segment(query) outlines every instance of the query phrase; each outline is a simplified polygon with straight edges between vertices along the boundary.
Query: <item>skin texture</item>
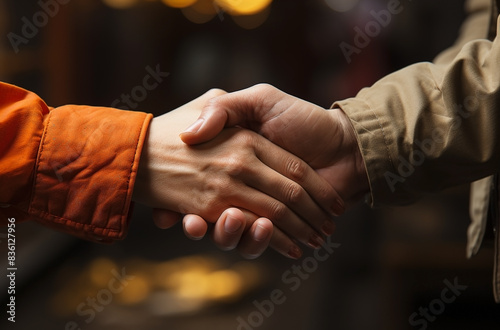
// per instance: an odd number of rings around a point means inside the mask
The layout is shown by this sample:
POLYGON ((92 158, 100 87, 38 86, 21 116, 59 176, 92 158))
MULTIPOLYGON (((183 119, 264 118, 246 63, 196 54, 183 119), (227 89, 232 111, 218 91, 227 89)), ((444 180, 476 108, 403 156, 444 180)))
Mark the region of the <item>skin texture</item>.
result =
MULTIPOLYGON (((134 190, 134 200, 153 207, 165 209, 170 211, 155 210, 154 221, 161 228, 168 228, 180 218, 174 213, 195 214, 210 223, 216 222, 213 238, 218 246, 224 249, 239 247, 244 255, 251 257, 258 256, 269 243, 281 253, 294 257, 300 253, 296 243, 288 237, 313 247, 319 247, 324 241, 320 233, 326 222, 330 224, 333 212, 329 207, 329 201, 341 199, 333 188, 302 160, 255 133, 241 128, 230 128, 222 130, 216 137, 205 143, 189 146, 181 141, 179 134, 200 115, 201 110, 211 98, 226 93, 214 90, 179 108, 152 120, 141 159, 134 190), (274 227, 268 219, 273 221, 274 227)), ((190 237, 199 238, 209 227, 197 218, 187 218, 183 226, 190 237)))
MULTIPOLYGON (((326 110, 318 106, 287 94, 267 84, 260 84, 244 90, 219 96, 210 100, 197 120, 181 134, 182 140, 188 144, 195 145, 212 139, 225 127, 239 126, 254 130, 271 141, 301 158, 317 171, 339 194, 342 199, 334 199, 329 202, 328 206, 333 213, 338 215, 344 212, 345 208, 357 203, 369 190, 369 185, 364 164, 351 123, 345 114, 339 109, 326 110)), ((189 214, 184 217, 185 229, 188 234, 197 230, 201 233, 203 218, 198 215, 189 214)), ((331 234, 335 226, 323 227, 324 234, 331 234)), ((217 235, 216 242, 219 246, 224 244, 223 235, 217 235)), ((261 246, 255 250, 264 251, 265 247, 261 246)), ((239 221, 244 222, 243 217, 238 217, 239 221)))

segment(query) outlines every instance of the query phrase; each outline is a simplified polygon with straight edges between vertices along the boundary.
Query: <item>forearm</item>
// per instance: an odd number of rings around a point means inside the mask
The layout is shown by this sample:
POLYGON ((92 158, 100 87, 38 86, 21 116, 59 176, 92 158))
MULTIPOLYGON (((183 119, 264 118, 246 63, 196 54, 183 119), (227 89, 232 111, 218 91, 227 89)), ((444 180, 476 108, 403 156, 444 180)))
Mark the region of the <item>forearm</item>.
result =
POLYGON ((498 96, 500 85, 498 74, 500 67, 500 45, 498 39, 493 42, 477 39, 466 43, 452 60, 445 61, 446 53, 436 63, 418 63, 385 77, 370 88, 364 89, 354 98, 333 104, 343 109, 351 119, 367 169, 374 204, 403 204, 418 198, 421 194, 450 186, 473 181, 496 172, 499 167, 498 129, 500 100, 498 96))
POLYGON ((1 128, 5 143, 2 146, 1 169, 0 173, 3 189, 0 195, 0 203, 9 207, 0 209, 3 217, 15 213, 19 221, 33 219, 46 225, 87 239, 104 241, 123 238, 126 233, 128 225, 128 214, 132 191, 143 141, 151 116, 143 113, 123 111, 109 108, 82 106, 67 106, 51 109, 36 95, 11 85, 1 84, 2 92, 5 96, 1 105, 1 128))

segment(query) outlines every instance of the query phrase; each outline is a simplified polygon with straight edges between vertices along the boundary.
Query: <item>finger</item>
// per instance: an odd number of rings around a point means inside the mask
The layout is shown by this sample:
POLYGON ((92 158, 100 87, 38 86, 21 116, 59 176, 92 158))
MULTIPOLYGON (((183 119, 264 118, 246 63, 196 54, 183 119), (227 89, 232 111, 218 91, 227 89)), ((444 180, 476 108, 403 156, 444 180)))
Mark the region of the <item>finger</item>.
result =
MULTIPOLYGON (((250 186, 245 186, 250 183, 246 183, 238 187, 235 195, 231 196, 233 206, 242 209, 247 209, 271 221, 274 226, 280 229, 287 235, 313 248, 319 248, 324 242, 323 237, 308 223, 313 220, 308 216, 303 219, 283 203, 272 196, 279 190, 276 186, 272 186, 264 193, 257 189, 250 186)), ((255 180, 264 182, 269 175, 265 172, 271 171, 270 176, 276 176, 276 172, 264 166, 256 167, 256 171, 263 177, 261 179, 255 178, 255 180)), ((281 186, 281 183, 276 184, 281 186)))
MULTIPOLYGON (((254 237, 255 231, 250 230, 255 222, 260 217, 245 209, 230 208, 224 212, 216 223, 212 233, 212 237, 217 246, 223 250, 231 250, 237 247, 240 253, 245 256, 254 256, 259 255, 269 246, 281 254, 292 259, 297 259, 301 257, 302 251, 293 240, 276 227, 270 228, 268 223, 262 223, 265 230, 269 231, 272 234, 270 242, 266 240, 258 240, 258 237, 254 237), (230 226, 228 231, 226 227, 229 216, 237 223, 230 226)), ((206 224, 206 223, 201 217, 190 215, 196 221, 201 221, 206 224)), ((262 221, 268 222, 270 220, 261 217, 262 221)))
POLYGON ((275 226, 273 230, 273 234, 270 243, 270 247, 279 253, 289 258, 294 259, 299 259, 302 255, 302 251, 297 244, 278 228, 275 226))
MULTIPOLYGON (((250 88, 236 92, 223 95, 210 99, 196 122, 184 132, 179 135, 186 144, 195 144, 210 140, 218 134, 224 127, 238 125, 250 128, 259 133, 263 133, 266 138, 279 145, 284 146, 281 135, 271 136, 274 131, 260 132, 261 125, 278 117, 287 107, 282 105, 278 108, 274 105, 286 102, 293 103, 296 99, 270 85, 260 84, 250 88)), ((310 196, 326 210, 333 215, 338 216, 344 213, 345 209, 344 201, 328 182, 310 168, 304 172, 300 171, 301 167, 289 166, 287 177, 297 182, 308 192, 310 196)), ((294 163, 287 162, 281 164, 292 165, 297 165, 294 163)))
POLYGON ((167 229, 171 227, 177 223, 181 218, 181 214, 178 213, 173 211, 162 209, 154 208, 153 211, 152 215, 155 225, 161 229, 167 229))
POLYGON ((258 218, 252 225, 249 231, 243 234, 243 238, 238 246, 238 250, 240 254, 249 259, 253 259, 259 257, 266 249, 268 245, 282 255, 292 259, 299 259, 302 255, 302 250, 298 247, 296 243, 280 230, 274 226, 267 218, 258 218))
POLYGON ((303 188, 310 195, 311 199, 318 203, 325 210, 332 216, 339 216, 345 212, 345 203, 339 193, 330 184, 305 162, 296 156, 289 152, 281 149, 276 153, 271 153, 267 151, 275 145, 267 139, 258 139, 255 151, 258 158, 264 163, 293 181, 303 188))
POLYGON ((270 220, 263 218, 259 218, 252 224, 247 234, 243 236, 242 240, 238 246, 238 250, 245 258, 250 259, 254 259, 260 256, 267 248, 269 244, 272 237, 273 231, 273 225, 270 220))
MULTIPOLYGON (((333 211, 327 212, 317 203, 310 197, 316 192, 309 193, 298 183, 287 178, 285 172, 287 169, 280 168, 280 166, 287 167, 287 163, 280 163, 278 158, 276 163, 272 164, 273 161, 267 161, 266 165, 272 168, 265 167, 255 167, 255 173, 249 173, 247 179, 246 183, 251 186, 273 197, 284 204, 298 216, 303 219, 317 231, 327 235, 333 234, 333 215, 337 215, 333 211), (279 176, 280 172, 286 176, 279 176), (276 170, 272 169, 273 166, 276 170)), ((324 194, 324 191, 319 190, 319 187, 316 187, 320 194, 324 194)), ((293 234, 289 230, 285 230, 289 234, 293 234)), ((298 164, 296 159, 291 161, 298 164)), ((302 167, 308 165, 298 165, 302 167)), ((328 185, 327 188, 332 189, 328 185)), ((314 170, 312 174, 315 175, 314 170)))
POLYGON ((187 144, 193 145, 208 141, 215 137, 225 127, 230 127, 238 125, 244 127, 248 127, 258 132, 260 126, 267 118, 271 118, 278 115, 274 110, 274 106, 286 94, 272 86, 267 84, 261 84, 239 91, 227 94, 211 99, 204 108, 197 121, 187 128, 184 132, 180 134, 181 139, 187 144))
MULTIPOLYGON (((267 245, 282 255, 292 259, 299 259, 302 255, 302 251, 296 243, 296 242, 289 237, 282 231, 271 223, 272 229, 269 225, 270 220, 265 218, 260 218, 254 214, 246 210, 242 210, 242 211, 246 218, 246 228, 251 229, 255 222, 258 220, 265 230, 268 232, 272 231, 271 239, 269 242, 260 240, 256 236, 256 231, 248 230, 244 232, 242 237, 241 242, 238 246, 238 251, 244 256, 248 258, 256 257, 262 254, 266 250, 267 245), (259 251, 259 254, 255 254, 255 251, 259 251)), ((262 233, 257 232, 258 236, 262 233)))
POLYGON ((240 241, 246 226, 246 217, 241 210, 235 208, 231 208, 224 211, 219 218, 216 223, 212 232, 212 238, 216 245, 221 249, 226 251, 233 250, 237 246, 240 241))
MULTIPOLYGON (((329 204, 329 200, 342 200, 337 192, 303 161, 289 153, 277 147, 267 140, 257 136, 255 153, 262 163, 256 163, 240 173, 245 183, 273 197, 283 203, 318 231, 322 232, 326 235, 331 235, 333 231, 333 222, 332 215, 340 215, 333 211, 327 212, 312 199, 323 200, 323 204, 329 204), (308 193, 301 185, 309 187, 308 193)), ((277 225, 289 234, 294 235, 284 227, 277 225)), ((289 227, 294 223, 284 224, 289 227)), ((302 230, 307 230, 302 224, 302 230)))
MULTIPOLYGON (((332 186, 304 161, 292 154, 282 149, 276 149, 276 152, 268 152, 275 147, 273 143, 265 139, 257 139, 255 151, 257 157, 265 164, 286 177, 296 183, 296 185, 291 184, 289 190, 284 193, 289 196, 290 202, 294 202, 293 198, 296 198, 295 202, 299 209, 301 215, 308 214, 312 209, 318 211, 318 208, 313 205, 316 202, 332 216, 339 216, 345 212, 345 206, 342 197, 332 186), (301 196, 302 191, 298 188, 301 187, 307 192, 308 196, 301 196)), ((321 230, 324 222, 318 225, 321 230)), ((333 233, 325 232, 327 236, 333 233)))
POLYGON ((191 214, 186 214, 183 219, 183 228, 185 235, 189 238, 193 240, 199 240, 203 238, 208 230, 208 224, 204 219, 197 215, 191 214))

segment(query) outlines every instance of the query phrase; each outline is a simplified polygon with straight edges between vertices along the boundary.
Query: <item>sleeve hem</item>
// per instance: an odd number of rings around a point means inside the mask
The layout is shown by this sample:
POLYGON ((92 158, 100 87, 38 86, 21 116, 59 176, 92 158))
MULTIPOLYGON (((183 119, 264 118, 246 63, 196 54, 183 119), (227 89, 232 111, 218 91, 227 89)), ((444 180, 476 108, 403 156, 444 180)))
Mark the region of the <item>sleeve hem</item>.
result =
POLYGON ((370 187, 370 192, 367 202, 373 207, 383 205, 388 195, 392 195, 395 191, 391 179, 395 172, 396 174, 394 163, 390 151, 390 143, 389 138, 385 132, 387 127, 384 123, 368 104, 358 98, 351 98, 341 101, 335 102, 332 107, 339 108, 346 113, 353 127, 361 154, 364 162, 370 187))
POLYGON ((130 209, 132 194, 142 149, 152 115, 138 112, 126 111, 109 108, 78 106, 64 106, 52 110, 46 121, 36 165, 36 169, 33 190, 28 213, 45 225, 92 241, 109 242, 126 237, 130 218, 130 209))

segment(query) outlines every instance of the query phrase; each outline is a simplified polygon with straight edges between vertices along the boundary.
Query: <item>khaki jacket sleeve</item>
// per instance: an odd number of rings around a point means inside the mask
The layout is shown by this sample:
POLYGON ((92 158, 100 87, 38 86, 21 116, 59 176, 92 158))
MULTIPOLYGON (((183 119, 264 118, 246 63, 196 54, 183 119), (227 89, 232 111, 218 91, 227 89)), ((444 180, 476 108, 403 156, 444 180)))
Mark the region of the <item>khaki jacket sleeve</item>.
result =
POLYGON ((141 150, 150 120, 152 116, 144 113, 125 111, 110 108, 69 105, 51 109, 35 94, 12 85, 0 83, 0 132, 1 136, 0 155, 0 223, 5 224, 8 219, 15 218, 16 222, 34 220, 53 228, 61 230, 86 239, 110 242, 125 237, 128 227, 131 198, 141 150))
POLYGON ((349 116, 358 138, 358 143, 365 161, 371 189, 372 205, 403 204, 411 202, 426 192, 437 191, 447 187, 477 180, 497 172, 500 165, 499 130, 500 126, 500 41, 497 37, 493 42, 486 39, 490 14, 490 3, 486 1, 470 1, 467 5, 469 16, 455 45, 438 56, 433 63, 417 63, 385 77, 371 87, 361 90, 356 97, 335 103, 333 107, 339 107, 349 116))

